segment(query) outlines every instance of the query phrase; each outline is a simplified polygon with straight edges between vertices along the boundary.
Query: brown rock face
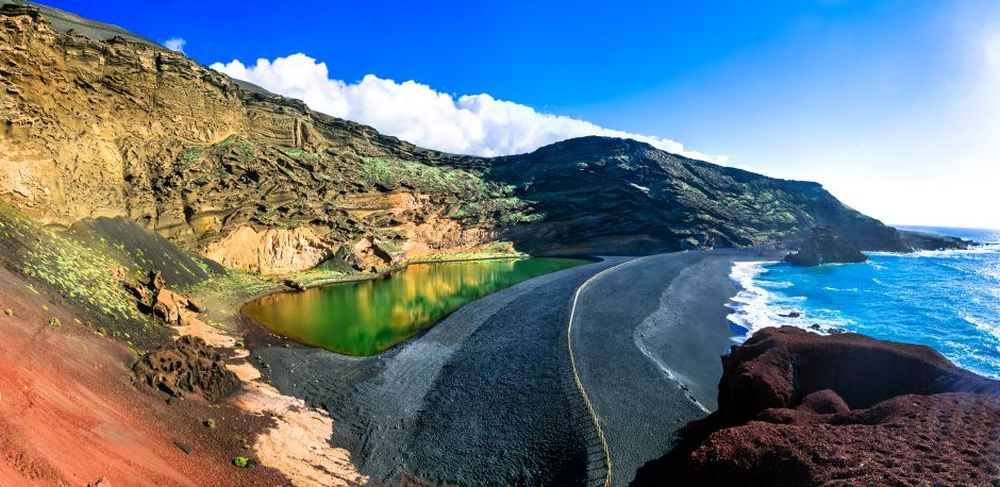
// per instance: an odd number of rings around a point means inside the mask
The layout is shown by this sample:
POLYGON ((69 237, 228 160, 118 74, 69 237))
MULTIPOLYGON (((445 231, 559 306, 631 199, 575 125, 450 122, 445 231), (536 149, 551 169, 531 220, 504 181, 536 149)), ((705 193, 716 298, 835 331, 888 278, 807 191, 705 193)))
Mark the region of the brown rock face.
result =
POLYGON ((162 347, 143 356, 132 368, 137 379, 174 397, 197 397, 212 402, 221 400, 239 388, 240 382, 235 374, 227 369, 221 356, 214 348, 207 345, 201 338, 185 336, 177 339, 173 344, 162 347))
POLYGON ((124 285, 138 300, 140 308, 151 312, 170 326, 183 326, 191 323, 197 317, 197 313, 203 311, 202 305, 177 292, 168 289, 165 281, 159 272, 151 271, 149 275, 149 283, 143 283, 133 279, 124 280, 124 285))
POLYGON ((649 464, 640 475, 640 483, 653 484, 671 479, 685 485, 975 485, 987 485, 1000 479, 1000 383, 958 368, 928 347, 875 340, 858 334, 822 336, 788 327, 762 330, 723 359, 724 374, 719 387, 719 409, 707 418, 687 425, 676 448, 663 459, 649 464))
POLYGON ((209 245, 202 253, 207 257, 228 267, 249 270, 267 274, 294 272, 314 267, 333 255, 330 244, 326 243, 310 229, 304 227, 292 229, 264 229, 258 232, 247 225, 234 231, 222 239, 209 245))
POLYGON ((247 88, 176 53, 150 43, 118 35, 100 40, 78 34, 93 30, 54 24, 32 7, 0 4, 0 59, 4 59, 0 81, 0 197, 41 223, 68 226, 86 217, 125 216, 191 250, 197 250, 232 267, 270 272, 287 272, 310 268, 344 244, 351 245, 363 238, 392 241, 396 247, 413 238, 420 248, 449 248, 446 242, 422 241, 408 229, 430 218, 448 219, 460 229, 495 226, 500 211, 523 204, 505 197, 499 184, 487 184, 470 171, 437 164, 440 159, 452 159, 459 165, 464 158, 423 150, 364 126, 309 111, 303 103, 247 88))
POLYGON ((162 288, 155 295, 152 308, 155 315, 164 320, 167 324, 174 325, 184 325, 189 323, 192 318, 196 315, 193 311, 189 309, 189 301, 183 296, 176 292, 162 288))

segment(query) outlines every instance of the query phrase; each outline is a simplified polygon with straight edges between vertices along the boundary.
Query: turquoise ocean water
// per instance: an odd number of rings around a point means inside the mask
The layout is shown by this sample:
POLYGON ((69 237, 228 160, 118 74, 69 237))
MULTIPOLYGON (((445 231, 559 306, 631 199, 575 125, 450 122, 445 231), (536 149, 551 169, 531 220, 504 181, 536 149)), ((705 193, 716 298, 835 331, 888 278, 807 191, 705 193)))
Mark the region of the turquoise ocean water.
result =
POLYGON ((744 340, 749 333, 768 326, 791 325, 826 333, 833 329, 862 333, 881 339, 929 345, 960 366, 990 377, 1000 379, 1000 231, 961 229, 901 227, 971 239, 990 244, 970 250, 925 252, 909 254, 869 253, 869 262, 858 264, 839 264, 808 268, 794 267, 783 263, 767 262, 737 263, 730 276, 743 288, 729 305, 734 311, 729 317, 731 324, 744 340))

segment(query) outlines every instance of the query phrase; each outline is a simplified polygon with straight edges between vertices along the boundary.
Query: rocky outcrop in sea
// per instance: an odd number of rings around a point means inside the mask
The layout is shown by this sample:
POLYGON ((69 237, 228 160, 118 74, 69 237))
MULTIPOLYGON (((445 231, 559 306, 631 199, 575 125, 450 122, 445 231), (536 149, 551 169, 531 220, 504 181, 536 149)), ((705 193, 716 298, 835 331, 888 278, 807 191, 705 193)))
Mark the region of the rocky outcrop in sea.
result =
POLYGON ((850 263, 863 262, 867 260, 867 256, 843 239, 831 227, 816 227, 811 230, 809 235, 803 242, 799 250, 789 254, 785 257, 785 261, 794 265, 805 266, 816 266, 829 263, 850 263))

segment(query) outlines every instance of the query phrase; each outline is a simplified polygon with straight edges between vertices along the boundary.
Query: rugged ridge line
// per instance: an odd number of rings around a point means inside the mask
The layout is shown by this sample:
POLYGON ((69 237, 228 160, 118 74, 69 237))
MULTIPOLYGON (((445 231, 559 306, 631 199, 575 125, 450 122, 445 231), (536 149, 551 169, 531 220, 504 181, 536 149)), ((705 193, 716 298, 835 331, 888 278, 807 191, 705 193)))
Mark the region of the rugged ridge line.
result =
POLYGON ((780 180, 670 154, 635 141, 594 137, 567 140, 527 154, 494 158, 460 156, 423 149, 365 126, 310 111, 304 104, 234 80, 120 28, 86 20, 48 7, 6 2, 0 8, 0 166, 0 197, 41 223, 65 228, 86 217, 126 217, 182 246, 234 267, 268 273, 304 270, 333 257, 362 268, 385 265, 437 252, 477 250, 510 239, 518 249, 538 253, 649 253, 682 249, 765 245, 800 239, 814 225, 831 226, 846 240, 863 249, 900 251, 945 246, 939 239, 907 239, 903 234, 845 206, 816 183, 780 180))

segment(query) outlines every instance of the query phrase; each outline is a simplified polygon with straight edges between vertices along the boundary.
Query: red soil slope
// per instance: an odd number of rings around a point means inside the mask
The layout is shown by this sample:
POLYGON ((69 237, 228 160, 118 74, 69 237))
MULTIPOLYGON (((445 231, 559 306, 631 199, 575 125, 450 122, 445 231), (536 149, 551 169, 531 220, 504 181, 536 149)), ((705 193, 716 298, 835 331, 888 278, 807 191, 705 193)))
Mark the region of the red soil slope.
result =
POLYGON ((264 425, 240 414, 230 406, 214 406, 189 400, 169 406, 159 392, 138 390, 132 385, 128 368, 135 355, 115 341, 95 335, 91 329, 75 322, 73 314, 28 288, 18 277, 0 267, 0 485, 95 485, 102 478, 115 487, 137 485, 280 485, 288 483, 276 471, 264 468, 242 469, 232 466, 233 456, 248 455, 242 444, 264 425), (209 429, 201 423, 211 416, 219 426, 209 429), (183 442, 191 447, 191 454, 184 453, 174 442, 183 442))

